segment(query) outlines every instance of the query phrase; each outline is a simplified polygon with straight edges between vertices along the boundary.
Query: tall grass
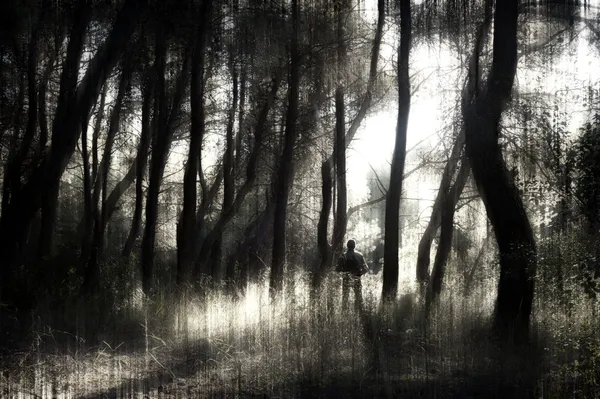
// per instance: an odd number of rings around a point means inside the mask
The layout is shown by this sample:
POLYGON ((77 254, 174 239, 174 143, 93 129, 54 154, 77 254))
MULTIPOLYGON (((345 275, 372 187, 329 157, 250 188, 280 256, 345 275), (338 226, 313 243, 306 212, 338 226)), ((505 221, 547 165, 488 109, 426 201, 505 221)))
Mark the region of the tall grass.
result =
MULTIPOLYGON (((98 325, 99 310, 87 303, 77 303, 62 311, 74 319, 61 322, 65 329, 57 329, 56 320, 42 303, 33 315, 35 322, 29 332, 29 346, 3 355, 1 385, 4 396, 57 398, 110 396, 123 397, 144 393, 151 397, 192 397, 266 395, 280 397, 345 396, 462 397, 490 396, 501 397, 598 397, 600 346, 598 336, 598 303, 579 291, 570 293, 580 305, 565 312, 560 301, 538 294, 533 321, 533 344, 524 351, 512 353, 489 338, 489 320, 493 311, 495 278, 484 279, 466 296, 456 280, 448 280, 438 304, 426 318, 422 302, 412 287, 402 290, 395 304, 384 311, 379 308, 380 275, 368 275, 363 278, 364 314, 358 314, 351 291, 349 306, 344 309, 341 302, 341 276, 333 275, 328 278, 321 293, 312 302, 308 275, 298 273, 287 279, 283 292, 273 300, 269 294, 267 280, 249 284, 243 296, 224 294, 222 290, 206 290, 203 295, 176 296, 166 291, 157 294, 151 301, 144 298, 137 287, 122 295, 117 309, 104 316, 98 340, 91 341, 85 337, 98 325), (375 332, 373 337, 364 336, 364 323, 370 323, 375 332)), ((460 267, 454 260, 449 269, 460 267)))

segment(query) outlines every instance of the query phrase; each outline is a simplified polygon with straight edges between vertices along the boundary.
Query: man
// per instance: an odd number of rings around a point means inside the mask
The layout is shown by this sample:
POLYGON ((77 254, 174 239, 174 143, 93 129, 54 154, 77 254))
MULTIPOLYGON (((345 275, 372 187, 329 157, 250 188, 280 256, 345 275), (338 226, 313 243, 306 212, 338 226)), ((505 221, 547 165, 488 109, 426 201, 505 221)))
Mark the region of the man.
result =
POLYGON ((346 311, 348 300, 350 284, 353 288, 355 293, 355 303, 356 307, 359 312, 363 312, 362 286, 360 277, 370 271, 365 261, 364 257, 361 253, 355 250, 356 243, 352 239, 347 242, 347 252, 341 255, 338 261, 337 271, 343 273, 343 284, 342 309, 346 311))

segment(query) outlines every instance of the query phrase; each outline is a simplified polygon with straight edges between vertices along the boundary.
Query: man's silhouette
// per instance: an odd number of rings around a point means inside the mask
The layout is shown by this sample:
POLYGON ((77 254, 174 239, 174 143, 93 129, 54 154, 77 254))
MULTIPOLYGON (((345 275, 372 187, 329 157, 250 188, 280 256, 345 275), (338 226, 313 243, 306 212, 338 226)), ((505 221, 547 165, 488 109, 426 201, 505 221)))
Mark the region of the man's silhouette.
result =
POLYGON ((356 243, 352 239, 347 242, 347 252, 341 255, 338 261, 337 271, 343 273, 343 284, 342 309, 346 311, 348 300, 350 284, 352 285, 355 295, 355 303, 356 307, 359 312, 363 312, 362 286, 361 281, 361 276, 368 272, 369 269, 365 262, 364 257, 361 253, 355 250, 356 243))

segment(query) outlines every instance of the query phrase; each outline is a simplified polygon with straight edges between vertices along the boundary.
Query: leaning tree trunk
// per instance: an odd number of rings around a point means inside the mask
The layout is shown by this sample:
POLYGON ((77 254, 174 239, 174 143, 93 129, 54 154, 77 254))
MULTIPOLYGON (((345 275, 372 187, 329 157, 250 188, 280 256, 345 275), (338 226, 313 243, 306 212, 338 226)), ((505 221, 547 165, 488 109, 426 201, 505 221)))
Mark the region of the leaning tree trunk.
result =
POLYGON ((146 222, 142 241, 141 262, 142 285, 144 294, 150 295, 153 285, 154 251, 158 206, 158 196, 166 157, 168 144, 163 137, 166 136, 167 114, 165 79, 166 40, 163 28, 159 27, 160 31, 156 33, 155 55, 156 83, 154 126, 156 130, 152 142, 152 156, 150 164, 148 187, 147 191, 145 215, 146 222))
POLYGON ((184 178, 183 197, 183 206, 177 229, 177 284, 180 285, 189 280, 188 275, 191 270, 193 262, 194 231, 196 223, 197 186, 196 177, 198 173, 201 150, 205 129, 205 90, 204 71, 206 40, 208 6, 210 1, 204 0, 200 9, 200 23, 198 36, 194 51, 192 64, 190 97, 191 103, 191 120, 190 143, 184 178))
POLYGON ((187 82, 187 78, 191 60, 188 48, 186 52, 181 70, 177 79, 170 114, 168 111, 166 95, 165 78, 166 39, 163 32, 158 31, 156 41, 156 68, 157 76, 156 87, 158 116, 156 125, 156 133, 153 138, 152 155, 150 166, 148 189, 146 201, 145 224, 144 233, 142 241, 141 261, 142 287, 144 293, 149 296, 153 288, 153 283, 156 231, 158 219, 158 205, 160 188, 175 127, 175 123, 178 118, 187 82))
POLYGON ((150 136, 151 128, 150 117, 153 93, 154 93, 154 80, 152 76, 146 75, 142 90, 143 95, 142 110, 141 132, 135 164, 135 176, 136 184, 135 205, 131 228, 122 252, 122 258, 125 262, 129 261, 135 243, 139 235, 142 214, 143 200, 143 184, 146 167, 148 159, 148 154, 150 146, 150 136))
MULTIPOLYGON (((82 3, 78 8, 67 51, 67 55, 61 79, 61 90, 53 123, 53 138, 51 150, 36 168, 27 182, 15 195, 15 200, 7 214, 10 215, 1 223, 0 240, 1 256, 3 260, 3 266, 11 276, 19 238, 28 230, 32 220, 42 204, 55 203, 57 198, 60 179, 75 149, 80 134, 81 115, 88 114, 97 97, 101 87, 107 79, 134 31, 141 14, 145 0, 127 0, 119 13, 113 27, 106 40, 93 57, 80 84, 76 86, 87 23, 87 3, 82 3), (74 93, 66 88, 78 87, 74 93)), ((53 227, 54 217, 46 212, 49 219, 47 226, 53 227)), ((3 284, 9 280, 3 279, 3 284)))
POLYGON ((499 249, 500 259, 500 275, 494 319, 495 329, 501 337, 510 342, 522 342, 528 338, 530 316, 532 308, 536 259, 536 247, 532 230, 521 199, 514 183, 510 178, 498 141, 500 118, 510 97, 517 66, 517 34, 518 0, 501 0, 496 3, 495 15, 492 66, 484 89, 477 96, 469 108, 465 119, 466 135, 466 147, 475 180, 494 230, 499 249))
POLYGON ((347 196, 346 173, 346 154, 345 131, 345 115, 344 92, 345 77, 346 49, 344 43, 344 28, 343 23, 345 4, 341 0, 337 2, 337 26, 336 30, 337 38, 337 80, 338 85, 335 92, 335 114, 336 118, 335 129, 334 152, 336 172, 337 194, 336 214, 333 232, 332 243, 332 250, 334 259, 341 254, 344 237, 346 233, 347 221, 347 196))
MULTIPOLYGON (((332 206, 333 196, 333 179, 332 172, 334 164, 334 155, 332 154, 328 159, 323 162, 321 166, 322 188, 322 202, 317 230, 317 245, 320 257, 320 261, 319 266, 313 276, 312 284, 314 290, 318 290, 321 285, 324 276, 329 270, 332 264, 333 258, 328 240, 328 225, 332 206)), ((372 100, 372 92, 377 79, 377 68, 379 57, 381 42, 385 20, 385 0, 378 0, 378 17, 376 31, 373 44, 370 62, 369 78, 364 96, 358 112, 354 118, 345 136, 344 140, 346 148, 348 147, 370 108, 372 100)))
POLYGON ((463 155, 461 166, 452 188, 444 193, 440 208, 440 238, 435 257, 430 285, 426 297, 426 303, 428 308, 439 296, 441 292, 443 279, 445 272, 445 267, 451 250, 454 225, 454 216, 458 201, 468 178, 470 170, 467 157, 463 155))
POLYGON ((279 163, 279 168, 275 188, 276 203, 275 208, 272 262, 270 281, 270 289, 273 294, 281 291, 283 284, 283 275, 286 256, 286 224, 288 200, 293 178, 293 162, 294 148, 297 137, 297 128, 300 76, 300 54, 298 49, 299 31, 299 7, 298 0, 292 0, 292 14, 293 36, 291 40, 291 62, 287 112, 285 126, 284 148, 279 163))
POLYGON ((416 272, 417 281, 422 284, 426 282, 429 278, 430 253, 432 244, 441 222, 441 211, 444 198, 450 188, 452 178, 457 168, 461 152, 464 148, 464 129, 461 129, 452 149, 450 157, 445 166, 437 195, 433 205, 431 216, 424 233, 419 242, 418 249, 416 272))
MULTIPOLYGON (((213 227, 204 239, 199 252, 194 269, 193 276, 194 280, 201 275, 199 274, 209 272, 206 267, 213 244, 222 234, 226 226, 230 222, 240 209, 247 195, 253 187, 257 177, 258 171, 258 164, 264 148, 264 136, 268 115, 274 103, 279 88, 281 77, 279 72, 273 79, 270 92, 260 110, 254 130, 254 146, 248 160, 246 171, 246 178, 237 193, 231 207, 222 210, 220 215, 213 227)), ((203 199, 203 203, 199 210, 198 223, 203 223, 206 210, 205 206, 214 195, 220 181, 216 180, 206 199, 203 199)), ((201 225, 196 225, 196 231, 200 231, 201 225)))
POLYGON ((410 88, 409 65, 409 57, 411 41, 411 11, 410 0, 401 0, 400 6, 401 34, 398 56, 398 113, 395 145, 392 160, 389 188, 386 197, 385 220, 384 255, 382 298, 386 300, 396 299, 399 269, 399 213, 406 153, 406 139, 411 97, 410 88))
MULTIPOLYGON (((223 209, 229 209, 233 203, 235 183, 234 164, 234 152, 235 146, 234 131, 235 115, 237 107, 238 95, 238 75, 233 56, 231 56, 230 63, 230 68, 232 75, 233 84, 232 91, 232 104, 229 112, 226 130, 226 148, 223 161, 223 209)), ((222 242, 223 240, 222 235, 215 241, 211 250, 211 258, 212 278, 213 282, 217 284, 221 281, 222 273, 221 267, 222 261, 222 242)), ((234 54, 232 49, 229 54, 234 54)))
POLYGON ((101 163, 99 172, 96 178, 94 198, 101 198, 100 210, 96 205, 95 210, 95 217, 93 241, 90 256, 84 277, 83 286, 83 291, 88 293, 97 287, 100 275, 99 264, 104 252, 104 241, 105 229, 108 222, 108 212, 106 204, 108 181, 114 141, 119 126, 121 111, 126 91, 128 87, 130 78, 130 73, 129 66, 124 66, 122 71, 116 100, 112 111, 101 163), (101 195, 96 194, 101 190, 101 195))

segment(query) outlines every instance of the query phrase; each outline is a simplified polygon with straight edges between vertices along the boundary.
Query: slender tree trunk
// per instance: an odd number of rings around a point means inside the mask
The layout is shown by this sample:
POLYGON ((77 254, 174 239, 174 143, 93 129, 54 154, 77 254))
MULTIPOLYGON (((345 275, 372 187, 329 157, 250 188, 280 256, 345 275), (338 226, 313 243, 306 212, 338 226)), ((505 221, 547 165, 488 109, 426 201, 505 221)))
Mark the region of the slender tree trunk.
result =
MULTIPOLYGON (((319 219, 317 234, 317 244, 319 249, 320 261, 319 267, 315 273, 312 281, 313 289, 319 289, 324 275, 328 272, 331 267, 333 259, 330 246, 328 242, 328 226, 332 205, 334 188, 333 183, 332 171, 334 164, 334 153, 327 160, 323 162, 321 167, 322 187, 322 204, 319 219), (329 166, 329 170, 324 169, 329 166)), ((370 63, 369 78, 361 106, 345 136, 344 140, 346 149, 348 147, 361 124, 364 119, 372 101, 372 93, 377 77, 377 68, 383 31, 385 20, 385 0, 378 0, 378 15, 377 26, 371 56, 370 63)))
POLYGON ((298 0, 292 0, 292 14, 293 36, 291 40, 291 62, 287 112, 286 117, 283 150, 280 160, 275 193, 276 197, 271 274, 270 279, 270 289, 273 294, 281 291, 283 284, 283 275, 286 256, 286 224, 288 199, 293 177, 293 162, 294 148, 297 137, 297 127, 299 96, 300 72, 300 55, 298 50, 299 30, 299 7, 298 0))
POLYGON ((336 129, 334 144, 334 154, 336 170, 337 196, 337 201, 335 222, 333 231, 332 246, 334 259, 341 254, 343 247, 343 242, 346 231, 347 219, 347 197, 346 174, 346 154, 345 131, 345 113, 344 94, 345 74, 346 52, 344 41, 344 27, 343 23, 346 7, 344 0, 338 0, 336 16, 337 24, 337 76, 338 84, 335 94, 336 129))
POLYGON ((533 299, 536 258, 536 247, 531 227, 516 186, 509 176, 498 141, 500 117, 510 97, 517 66, 517 32, 518 4, 517 0, 503 0, 496 3, 493 48, 493 62, 485 88, 478 94, 465 119, 466 129, 466 147, 475 180, 494 230, 500 253, 500 276, 494 320, 495 329, 507 342, 522 342, 527 340, 533 299))
POLYGON ((330 160, 327 160, 321 164, 322 190, 322 204, 317 229, 317 241, 320 258, 320 262, 318 270, 314 273, 313 280, 313 289, 319 289, 321 285, 324 272, 331 264, 332 260, 332 254, 328 239, 328 229, 329 217, 331 210, 333 200, 332 196, 333 188, 332 168, 330 160))
POLYGON ((440 222, 441 231, 440 238, 432 271, 432 277, 426 298, 426 303, 428 307, 438 298, 441 292, 443 279, 445 272, 445 267, 451 250, 454 225, 454 215, 456 210, 456 206, 466 183, 470 170, 467 157, 463 155, 461 166, 452 188, 448 190, 444 193, 440 208, 441 213, 440 222))
POLYGON ((454 175, 460 158, 460 154, 464 147, 464 129, 461 129, 452 149, 450 157, 447 162, 443 172, 442 177, 436 198, 434 202, 430 219, 418 245, 418 253, 416 271, 418 283, 425 283, 429 278, 429 270, 431 246, 441 222, 442 204, 445 197, 450 188, 452 178, 454 175))
POLYGON ((152 98, 154 91, 154 80, 151 76, 146 76, 143 91, 141 134, 135 164, 136 193, 134 214, 132 220, 132 225, 122 252, 122 258, 125 262, 129 261, 135 243, 138 238, 142 216, 143 200, 143 183, 147 163, 150 144, 150 134, 151 130, 150 117, 151 112, 152 98))
MULTIPOLYGON (((16 194, 14 203, 10 208, 7 219, 2 221, 2 230, 0 234, 2 257, 6 268, 12 268, 15 260, 15 247, 19 245, 16 237, 22 236, 28 229, 37 211, 43 205, 56 204, 60 179, 75 149, 79 136, 81 125, 81 115, 88 114, 102 86, 108 77, 134 31, 138 19, 142 13, 141 7, 145 2, 141 0, 127 0, 116 19, 115 23, 105 42, 93 57, 80 84, 76 86, 88 17, 87 3, 79 4, 74 20, 61 80, 61 88, 53 124, 53 138, 51 151, 47 154, 26 183, 16 194), (13 230, 16 225, 18 231, 13 230)), ((54 221, 49 212, 45 212, 48 218, 48 229, 42 229, 46 239, 50 240, 54 221)))
POLYGON ((176 82, 176 86, 171 107, 171 112, 168 114, 165 84, 166 39, 160 27, 156 40, 156 68, 157 72, 156 91, 157 96, 156 100, 157 114, 156 131, 153 138, 152 155, 150 166, 148 190, 146 202, 145 225, 142 246, 141 262, 142 270, 142 287, 145 294, 150 295, 153 289, 154 259, 155 252, 156 230, 158 219, 158 205, 160 188, 175 127, 175 123, 179 116, 184 94, 188 79, 191 58, 189 48, 186 52, 181 70, 176 82))
POLYGON ((204 79, 206 38, 209 5, 211 1, 203 0, 199 16, 202 23, 198 29, 199 33, 193 56, 191 76, 191 120, 190 143, 184 178, 183 196, 183 208, 179 220, 177 231, 177 284, 180 285, 188 281, 193 262, 194 232, 196 224, 197 186, 196 177, 198 173, 200 161, 202 145, 205 129, 205 100, 204 96, 205 84, 204 79))
POLYGON ((38 148, 38 160, 43 158, 49 135, 46 104, 47 88, 51 75, 54 70, 59 53, 62 46, 62 42, 64 38, 64 32, 61 28, 61 31, 56 33, 54 47, 53 51, 49 59, 40 82, 38 95, 39 111, 38 115, 40 130, 40 136, 38 148))
MULTIPOLYGON (((88 137, 87 132, 88 130, 89 116, 85 116, 82 122, 81 147, 83 163, 83 189, 84 209, 82 221, 85 227, 85 234, 88 234, 91 230, 91 225, 93 224, 92 201, 93 196, 90 178, 90 170, 88 148, 88 137)), ((87 258, 87 247, 89 240, 84 236, 82 239, 81 244, 80 261, 83 263, 87 258)))
POLYGON ((38 43, 40 27, 43 16, 43 10, 32 28, 28 49, 27 70, 26 74, 27 78, 27 93, 28 99, 27 122, 25 131, 19 147, 9 166, 11 173, 10 189, 12 193, 17 193, 21 186, 22 169, 33 142, 37 128, 38 115, 37 94, 37 82, 36 82, 38 58, 38 43))
MULTIPOLYGON (((220 236, 226 226, 237 213, 241 207, 245 198, 252 188, 256 180, 258 171, 258 164, 263 151, 263 139, 266 128, 267 118, 275 100, 279 87, 281 78, 280 73, 277 73, 272 82, 271 90, 260 110, 254 131, 254 146, 249 158, 246 170, 246 179, 236 194, 235 198, 230 208, 223 209, 219 217, 212 229, 204 239, 201 246, 194 269, 193 277, 197 278, 201 273, 209 271, 206 267, 213 244, 220 236)), ((199 222, 203 221, 205 209, 205 204, 209 202, 203 199, 203 205, 198 213, 202 212, 202 216, 197 218, 199 222)), ((198 225, 197 231, 201 230, 198 225)), ((213 196, 214 192, 208 195, 213 196)))
POLYGON ((158 201, 159 189, 164 169, 163 157, 166 160, 167 143, 160 139, 166 135, 167 103, 165 81, 165 62, 167 47, 164 29, 160 27, 156 33, 155 54, 156 81, 155 116, 155 131, 152 142, 152 156, 150 164, 148 189, 147 193, 145 215, 146 222, 142 242, 141 265, 143 291, 147 296, 151 293, 153 286, 154 252, 156 228, 158 213, 158 201))
POLYGON ((390 185, 386 197, 385 221, 384 256, 382 299, 387 300, 395 300, 397 293, 399 262, 398 252, 399 248, 399 213, 406 153, 406 138, 411 99, 409 69, 409 57, 411 41, 411 11, 410 0, 400 0, 401 35, 398 56, 398 117, 396 131, 396 138, 392 161, 390 176, 390 185))
MULTIPOLYGON (((233 80, 232 95, 233 93, 232 104, 229 112, 226 133, 226 148, 223 161, 224 165, 223 176, 223 209, 230 208, 233 203, 234 197, 235 182, 234 165, 234 152, 235 148, 234 131, 235 116, 237 107, 238 95, 238 75, 234 60, 232 55, 230 62, 230 68, 233 80)), ((211 260, 212 270, 212 278, 215 283, 219 283, 221 279, 222 255, 222 235, 214 242, 212 250, 211 260)), ((229 54, 234 54, 232 49, 229 54)))
MULTIPOLYGON (((108 184, 108 180, 114 142, 119 126, 121 111, 126 91, 129 84, 131 71, 128 65, 123 67, 116 100, 111 114, 110 121, 99 172, 96 181, 96 191, 101 191, 101 202, 99 211, 96 207, 94 229, 94 234, 91 252, 83 282, 83 291, 87 293, 96 288, 98 284, 100 274, 99 267, 99 263, 103 256, 104 250, 104 243, 105 229, 108 222, 107 198, 108 184)), ((93 194, 97 198, 98 194, 93 194)))

